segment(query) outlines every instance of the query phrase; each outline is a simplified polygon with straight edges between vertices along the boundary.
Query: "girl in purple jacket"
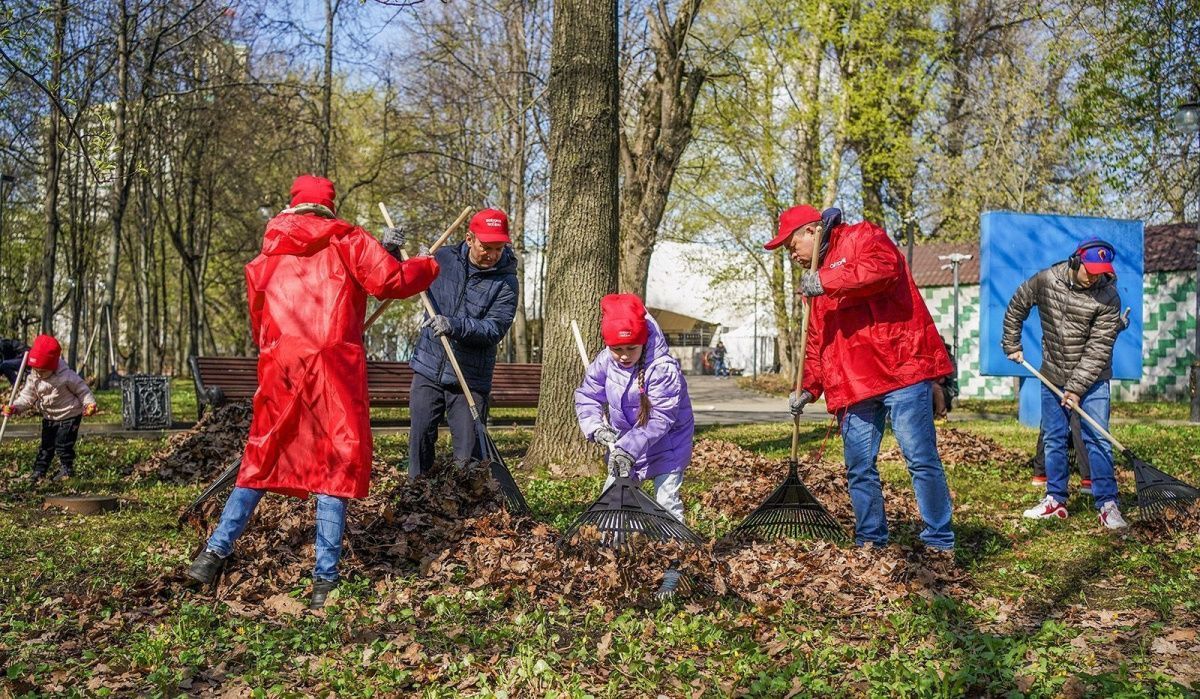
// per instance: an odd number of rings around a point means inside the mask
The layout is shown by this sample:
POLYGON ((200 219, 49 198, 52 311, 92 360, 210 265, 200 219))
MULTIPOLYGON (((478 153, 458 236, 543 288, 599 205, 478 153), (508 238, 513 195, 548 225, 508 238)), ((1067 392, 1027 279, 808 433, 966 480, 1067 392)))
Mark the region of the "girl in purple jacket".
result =
POLYGON ((664 336, 637 296, 630 294, 612 294, 601 299, 601 333, 607 347, 588 366, 583 384, 575 392, 576 413, 583 433, 591 440, 609 447, 609 486, 615 473, 629 473, 635 482, 653 480, 656 501, 682 523, 684 510, 679 493, 693 447, 694 420, 686 383, 678 361, 669 354, 664 336))

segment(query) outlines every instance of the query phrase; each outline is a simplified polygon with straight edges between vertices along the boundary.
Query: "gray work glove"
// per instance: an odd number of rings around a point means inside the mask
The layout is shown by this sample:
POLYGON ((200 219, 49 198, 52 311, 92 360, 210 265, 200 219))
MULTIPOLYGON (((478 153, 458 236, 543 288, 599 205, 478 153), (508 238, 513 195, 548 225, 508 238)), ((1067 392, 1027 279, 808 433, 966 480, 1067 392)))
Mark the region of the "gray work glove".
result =
POLYGON ((628 477, 634 465, 634 457, 623 449, 618 447, 611 452, 609 460, 609 469, 611 476, 628 477))
POLYGON ((800 293, 805 296, 812 297, 818 296, 824 294, 824 290, 820 280, 819 274, 809 270, 803 272, 800 283, 800 293))
POLYGON ((402 257, 402 251, 406 242, 407 234, 405 230, 399 227, 391 227, 384 230, 382 241, 384 249, 393 257, 399 261, 402 257))
POLYGON ((598 428, 592 435, 593 441, 606 447, 610 447, 614 445, 619 437, 619 433, 611 426, 605 424, 598 428))
POLYGON ((445 336, 450 332, 451 326, 450 319, 442 315, 435 315, 430 317, 425 318, 420 325, 421 328, 427 328, 431 329, 434 335, 438 337, 445 336))
POLYGON ((1120 316, 1121 328, 1122 331, 1128 328, 1130 324, 1130 318, 1131 308, 1127 306, 1122 315, 1120 316))
POLYGON ((803 413, 804 407, 815 401, 815 397, 807 390, 803 390, 798 394, 793 391, 789 396, 789 410, 793 416, 797 416, 803 413))

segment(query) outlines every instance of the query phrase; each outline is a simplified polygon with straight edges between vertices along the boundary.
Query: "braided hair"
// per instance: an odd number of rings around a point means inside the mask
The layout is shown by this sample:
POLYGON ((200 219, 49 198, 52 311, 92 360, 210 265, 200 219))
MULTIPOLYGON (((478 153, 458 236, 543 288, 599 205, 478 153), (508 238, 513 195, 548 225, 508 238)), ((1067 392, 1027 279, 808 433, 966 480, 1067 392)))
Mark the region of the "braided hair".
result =
POLYGON ((638 362, 637 371, 637 376, 639 395, 639 409, 637 415, 637 426, 641 427, 646 425, 650 416, 651 404, 646 391, 645 384, 645 351, 643 347, 643 353, 638 362))

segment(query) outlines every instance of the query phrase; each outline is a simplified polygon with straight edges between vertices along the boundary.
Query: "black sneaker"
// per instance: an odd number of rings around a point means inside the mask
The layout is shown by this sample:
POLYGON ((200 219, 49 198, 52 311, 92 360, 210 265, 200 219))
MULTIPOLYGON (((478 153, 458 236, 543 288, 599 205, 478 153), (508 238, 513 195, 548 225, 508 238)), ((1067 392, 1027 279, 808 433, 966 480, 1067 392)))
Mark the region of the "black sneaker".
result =
POLYGON ((63 470, 55 478, 55 482, 60 482, 68 480, 74 477, 74 473, 70 471, 63 470))
POLYGON ((225 560, 215 552, 205 549, 192 563, 187 572, 187 576, 202 585, 210 585, 218 578, 224 566, 225 560))
POLYGON ((328 596, 338 585, 338 581, 334 580, 329 580, 315 579, 313 583, 313 589, 310 606, 310 610, 319 610, 324 608, 328 596))
POLYGON ((28 479, 30 483, 37 483, 41 481, 46 475, 45 471, 39 471, 35 470, 29 474, 28 479))

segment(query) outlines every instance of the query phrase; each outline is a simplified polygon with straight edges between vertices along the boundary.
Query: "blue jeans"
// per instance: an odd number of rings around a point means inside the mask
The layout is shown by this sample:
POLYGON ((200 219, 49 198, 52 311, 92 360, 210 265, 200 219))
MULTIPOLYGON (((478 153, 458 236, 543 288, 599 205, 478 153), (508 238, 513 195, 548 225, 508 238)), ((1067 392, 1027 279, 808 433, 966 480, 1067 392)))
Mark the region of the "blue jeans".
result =
MULTIPOLYGON (((1043 384, 1041 390, 1041 426, 1043 433, 1047 487, 1047 493, 1060 502, 1066 502, 1068 484, 1067 441, 1070 437, 1069 414, 1071 410, 1062 406, 1061 400, 1043 384)), ((1108 440, 1093 429, 1085 420, 1081 420, 1082 433, 1090 467, 1094 502, 1098 510, 1106 503, 1117 499, 1118 491, 1114 473, 1112 446, 1108 440)), ((1081 398, 1080 408, 1107 430, 1109 423, 1110 401, 1110 387, 1106 380, 1094 384, 1081 398)))
POLYGON ((880 545, 888 543, 888 533, 881 482, 876 462, 883 434, 885 417, 890 414, 893 431, 906 461, 925 528, 919 536, 928 547, 949 550, 955 546, 955 536, 951 526, 952 505, 943 467, 937 451, 932 406, 932 382, 926 381, 851 405, 845 411, 841 425, 850 496, 855 514, 855 540, 860 546, 868 542, 880 545))
MULTIPOLYGON (((336 581, 339 577, 337 567, 341 555, 347 499, 316 493, 316 534, 314 579, 336 581)), ((258 503, 266 491, 239 487, 235 487, 225 505, 220 522, 207 543, 207 548, 224 557, 232 553, 234 543, 242 534, 258 503)))
POLYGON ((714 359, 714 376, 727 376, 728 374, 724 358, 714 359))

